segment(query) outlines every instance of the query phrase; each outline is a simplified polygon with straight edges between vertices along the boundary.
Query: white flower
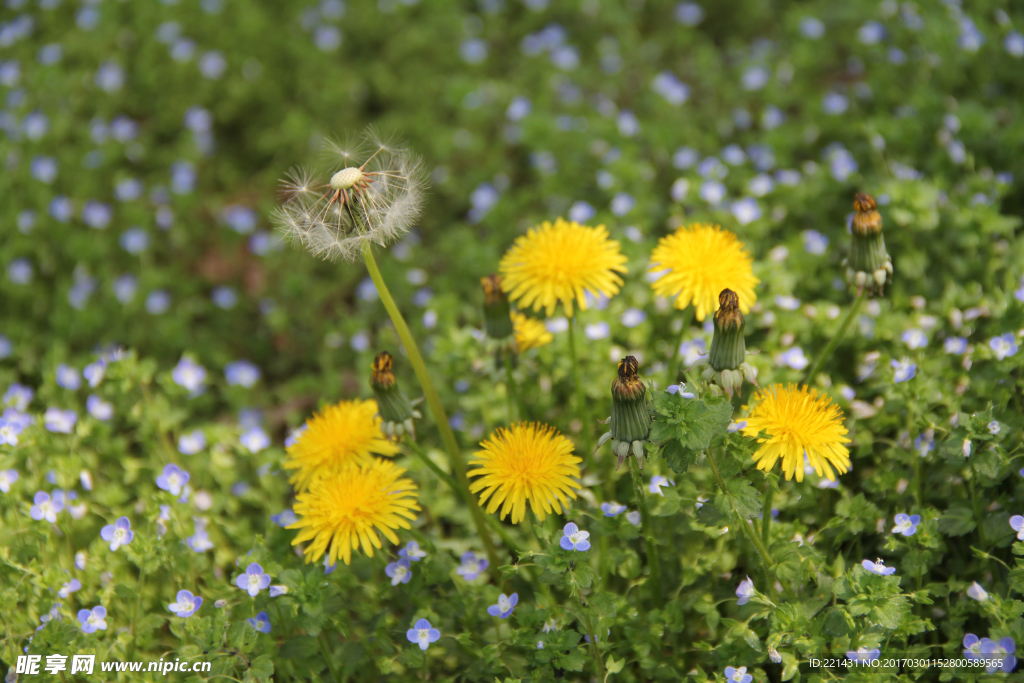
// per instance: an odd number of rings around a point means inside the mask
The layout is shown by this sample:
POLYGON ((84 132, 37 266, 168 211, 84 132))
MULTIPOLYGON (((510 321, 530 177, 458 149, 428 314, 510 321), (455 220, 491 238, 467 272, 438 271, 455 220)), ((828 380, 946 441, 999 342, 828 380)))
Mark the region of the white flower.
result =
POLYGON ((385 141, 372 131, 368 131, 357 144, 324 143, 332 164, 322 176, 301 168, 291 171, 282 185, 285 202, 275 213, 275 219, 283 233, 314 255, 327 259, 343 258, 350 261, 358 257, 364 244, 372 243, 387 246, 406 233, 418 216, 422 202, 424 181, 419 160, 405 149, 385 141))
POLYGON ((962 452, 965 458, 969 458, 972 453, 972 441, 969 439, 964 439, 962 446, 962 452))
POLYGON ((975 580, 967 590, 967 595, 971 598, 980 602, 983 602, 989 599, 989 595, 980 584, 979 585, 975 580))

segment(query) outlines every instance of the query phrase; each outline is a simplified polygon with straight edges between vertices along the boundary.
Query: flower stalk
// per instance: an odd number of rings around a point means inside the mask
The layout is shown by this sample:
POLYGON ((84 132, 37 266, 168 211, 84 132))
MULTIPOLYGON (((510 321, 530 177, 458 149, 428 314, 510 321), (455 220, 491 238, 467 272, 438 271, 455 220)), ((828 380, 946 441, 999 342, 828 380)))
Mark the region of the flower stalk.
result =
POLYGON ((573 381, 575 392, 576 409, 583 424, 581 432, 582 449, 586 468, 589 470, 593 468, 593 457, 591 443, 591 417, 590 408, 585 396, 585 390, 580 377, 580 365, 578 357, 575 332, 576 324, 576 317, 574 316, 570 319, 569 330, 569 342, 573 381))
POLYGON ((652 601, 655 597, 660 587, 660 561, 652 526, 652 521, 647 507, 642 478, 637 458, 629 458, 629 464, 635 497, 641 517, 641 524, 648 561, 652 601))
MULTIPOLYGON (((389 291, 372 253, 372 246, 365 242, 362 246, 362 252, 369 274, 404 346, 442 438, 443 443, 448 453, 455 480, 467 499, 471 499, 466 472, 466 466, 442 403, 428 372, 425 362, 406 322, 389 291)), ((474 501, 469 508, 490 563, 489 567, 492 575, 497 581, 500 577, 498 570, 500 563, 482 511, 479 505, 474 501)))
POLYGON ((680 356, 680 348, 687 332, 692 322, 694 314, 694 310, 693 306, 688 306, 682 313, 682 323, 678 337, 674 346, 670 354, 668 373, 666 377, 666 386, 670 386, 678 381, 679 364, 680 356))
POLYGON ((839 344, 845 335, 852 322, 856 317, 866 296, 866 290, 862 289, 841 324, 839 329, 836 334, 832 336, 825 348, 819 353, 814 362, 805 373, 802 383, 810 385, 817 373, 824 363, 831 358, 839 344))

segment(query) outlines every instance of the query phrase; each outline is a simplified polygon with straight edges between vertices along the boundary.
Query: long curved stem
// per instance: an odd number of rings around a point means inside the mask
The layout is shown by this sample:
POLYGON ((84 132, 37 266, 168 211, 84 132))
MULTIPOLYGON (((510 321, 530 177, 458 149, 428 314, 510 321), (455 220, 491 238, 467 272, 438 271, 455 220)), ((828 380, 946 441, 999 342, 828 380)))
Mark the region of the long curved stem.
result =
POLYGON ((641 523, 645 544, 649 569, 649 582, 651 586, 651 594, 652 604, 657 604, 660 590, 660 561, 652 526, 652 522, 644 494, 642 476, 639 469, 639 464, 634 456, 630 453, 627 457, 629 464, 637 506, 641 516, 641 523))
POLYGON ((831 339, 827 345, 817 357, 804 376, 803 383, 806 384, 812 381, 820 368, 833 354, 839 343, 845 335, 851 323, 856 316, 865 298, 866 287, 861 290, 842 323, 838 331, 831 339))
POLYGON ((386 309, 405 348, 440 434, 451 463, 455 481, 467 500, 472 501, 468 506, 490 563, 490 571, 495 580, 501 579, 498 569, 500 564, 483 512, 469 491, 466 466, 442 403, 428 372, 425 362, 402 314, 393 299, 373 256, 370 242, 365 242, 361 251, 368 270, 380 298, 386 309))
POLYGON ((687 332, 692 322, 694 314, 694 306, 687 306, 682 313, 682 322, 677 340, 670 355, 670 359, 668 373, 666 379, 666 387, 678 382, 678 369, 680 357, 680 348, 687 332))

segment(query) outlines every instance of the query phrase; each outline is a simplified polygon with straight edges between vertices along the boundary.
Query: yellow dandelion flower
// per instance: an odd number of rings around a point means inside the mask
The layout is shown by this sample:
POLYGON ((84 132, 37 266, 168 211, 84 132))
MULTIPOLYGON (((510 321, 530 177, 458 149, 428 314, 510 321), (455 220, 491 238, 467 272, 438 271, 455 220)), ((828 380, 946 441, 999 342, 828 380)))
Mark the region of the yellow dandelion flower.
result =
POLYGON ((552 427, 534 423, 518 423, 507 429, 499 427, 489 440, 480 443, 482 450, 475 453, 469 464, 476 468, 468 473, 468 477, 480 477, 469 487, 472 494, 482 490, 480 498, 481 505, 490 498, 486 511, 492 513, 501 507, 500 517, 504 518, 511 511, 513 524, 524 520, 527 500, 538 519, 543 520, 548 513, 559 513, 569 505, 569 498, 577 498, 574 490, 582 487, 574 480, 580 477, 579 459, 573 455, 573 443, 552 427))
POLYGON ((325 552, 329 553, 329 563, 335 564, 339 557, 347 564, 351 563, 352 551, 362 549, 370 558, 382 546, 377 530, 396 546, 400 541, 394 529, 411 529, 409 521, 417 519, 414 511, 420 511, 415 492, 417 487, 412 480, 399 477, 406 471, 389 461, 373 459, 362 465, 352 464, 312 482, 308 491, 298 494, 294 510, 299 519, 287 528, 301 529, 291 545, 312 541, 303 551, 307 563, 319 560, 325 552))
POLYGON ((561 303, 567 316, 572 317, 574 299, 581 310, 586 310, 585 291, 609 297, 618 292, 624 280, 616 273, 625 273, 627 259, 620 251, 619 242, 609 239, 607 230, 603 225, 592 228, 558 218, 553 224, 547 221, 529 230, 527 235, 518 237, 500 261, 503 289, 524 308, 532 306, 535 311, 544 310, 548 316, 552 315, 557 305, 561 303))
POLYGON ((763 444, 753 457, 759 470, 768 472, 781 457, 782 468, 787 480, 791 480, 795 472, 797 481, 803 481, 805 455, 817 474, 835 482, 833 467, 840 474, 847 472, 851 463, 848 449, 844 444, 850 443, 840 408, 826 395, 807 387, 773 385, 757 392, 752 399, 754 406, 743 430, 745 436, 756 437, 761 431, 768 433, 768 438, 759 438, 758 442, 763 444))
POLYGON ((315 478, 334 472, 350 464, 369 463, 373 454, 392 456, 400 452, 398 445, 389 441, 382 432, 377 402, 373 400, 343 401, 327 407, 306 422, 306 428, 293 445, 287 448, 287 458, 283 464, 286 469, 295 470, 289 480, 299 492, 306 490, 315 478))
POLYGON ((527 316, 517 311, 511 313, 517 350, 520 353, 546 345, 553 340, 553 336, 542 321, 527 316))
POLYGON ((754 288, 760 281, 752 273, 752 259, 735 235, 717 225, 696 224, 679 228, 676 232, 661 239, 651 255, 650 272, 664 274, 651 285, 657 295, 676 298, 675 307, 682 310, 693 303, 697 320, 702 321, 717 310, 719 293, 726 288, 738 294, 741 312, 747 313, 756 300, 754 288))

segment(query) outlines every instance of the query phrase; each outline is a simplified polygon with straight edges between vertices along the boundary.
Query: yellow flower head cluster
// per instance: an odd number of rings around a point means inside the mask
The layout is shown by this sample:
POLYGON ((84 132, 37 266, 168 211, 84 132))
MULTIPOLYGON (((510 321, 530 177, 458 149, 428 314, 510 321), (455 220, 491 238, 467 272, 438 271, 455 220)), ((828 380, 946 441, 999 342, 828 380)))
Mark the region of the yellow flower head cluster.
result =
POLYGON ((580 458, 573 456, 573 443, 552 427, 534 423, 518 423, 507 429, 501 427, 487 440, 480 444, 481 450, 476 452, 469 465, 476 468, 467 473, 469 477, 480 477, 469 487, 472 493, 481 492, 480 505, 491 499, 485 511, 492 513, 501 507, 500 517, 504 518, 511 511, 513 524, 524 520, 527 500, 538 519, 542 520, 550 513, 559 513, 569 505, 569 498, 577 498, 574 489, 582 488, 576 481, 580 476, 580 458))
POLYGON ((651 285, 657 295, 676 298, 675 307, 681 310, 693 303, 697 320, 702 321, 717 310, 719 294, 725 289, 730 289, 738 295, 741 312, 747 313, 756 301, 755 287, 760 281, 752 273, 752 259, 735 235, 716 226, 697 223, 679 228, 676 232, 661 239, 651 254, 650 273, 664 273, 651 285))
POLYGON ((330 564, 336 563, 339 557, 347 564, 351 563, 352 551, 361 549, 373 557, 373 549, 382 547, 377 530, 395 545, 400 541, 394 529, 411 529, 409 521, 416 518, 415 511, 420 510, 416 496, 416 485, 409 479, 399 477, 406 471, 389 461, 372 459, 367 464, 352 463, 328 475, 313 480, 308 491, 298 494, 294 510, 299 519, 287 528, 300 530, 291 545, 312 541, 303 551, 307 562, 316 561, 326 553, 330 564))
POLYGON ((835 480, 833 468, 840 474, 848 472, 851 462, 849 457, 847 431, 843 424, 843 414, 828 396, 808 387, 774 385, 760 390, 752 398, 753 408, 742 431, 745 436, 755 437, 763 431, 769 438, 759 438, 758 442, 763 444, 753 457, 757 462, 757 468, 763 471, 770 471, 781 457, 786 480, 791 480, 795 472, 797 481, 802 481, 804 473, 804 454, 819 476, 825 476, 831 481, 835 480))
POLYGON ((514 310, 511 314, 513 325, 517 352, 522 353, 528 350, 541 347, 553 341, 553 336, 547 329, 544 322, 527 316, 514 310))
POLYGON ((378 414, 378 406, 375 400, 343 401, 327 407, 306 422, 306 428, 293 445, 288 448, 284 468, 294 471, 289 480, 298 492, 305 491, 316 478, 336 472, 352 464, 369 464, 373 459, 373 454, 392 456, 400 452, 398 445, 387 440, 381 430, 381 420, 378 414))
POLYGON ((620 251, 620 243, 609 238, 605 226, 588 227, 559 218, 554 224, 545 221, 538 227, 531 228, 526 235, 517 238, 500 262, 503 289, 522 308, 531 307, 535 310, 545 310, 548 316, 553 314, 557 305, 561 304, 566 315, 572 317, 574 300, 582 311, 586 309, 585 291, 609 297, 618 292, 623 281, 618 273, 625 273, 627 259, 620 251))

